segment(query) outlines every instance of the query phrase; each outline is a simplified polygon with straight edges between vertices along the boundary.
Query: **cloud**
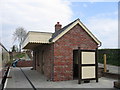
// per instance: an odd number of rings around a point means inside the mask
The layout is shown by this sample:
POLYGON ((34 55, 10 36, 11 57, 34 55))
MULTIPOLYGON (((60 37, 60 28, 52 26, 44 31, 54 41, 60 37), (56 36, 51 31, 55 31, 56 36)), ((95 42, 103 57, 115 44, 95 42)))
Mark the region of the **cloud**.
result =
POLYGON ((54 32, 54 26, 58 20, 63 26, 67 24, 67 23, 71 21, 71 18, 73 14, 70 7, 69 6, 70 4, 71 3, 63 0, 30 0, 3 0, 1 1, 2 5, 2 9, 1 7, 0 11, 2 11, 2 30, 2 39, 3 43, 4 43, 8 46, 11 45, 7 42, 11 41, 12 43, 12 40, 9 40, 9 37, 3 38, 6 36, 3 36, 4 35, 8 36, 8 35, 12 37, 12 33, 14 32, 17 27, 21 26, 28 30, 46 32, 54 32))
POLYGON ((12 1, 7 3, 7 2, 5 3, 2 12, 3 10, 3 23, 8 24, 17 25, 21 25, 25 26, 29 29, 39 29, 43 30, 44 29, 48 31, 53 31, 53 28, 50 29, 52 30, 48 30, 51 26, 49 25, 53 25, 52 26, 58 21, 62 21, 64 25, 66 23, 70 20, 72 13, 72 12, 68 5, 67 4, 62 2, 59 0, 51 0, 53 1, 49 0, 48 1, 42 0, 38 0, 35 2, 34 0, 30 0, 29 2, 26 0, 25 0, 26 2, 21 1, 21 2, 17 0, 19 2, 12 1), (31 2, 34 1, 34 3, 31 2))
POLYGON ((89 19, 87 24, 88 28, 93 32, 94 36, 95 34, 102 43, 102 48, 117 48, 118 46, 118 20, 115 18, 109 18, 105 17, 107 18, 103 17, 99 18, 100 17, 94 17, 93 19, 93 17, 89 19))

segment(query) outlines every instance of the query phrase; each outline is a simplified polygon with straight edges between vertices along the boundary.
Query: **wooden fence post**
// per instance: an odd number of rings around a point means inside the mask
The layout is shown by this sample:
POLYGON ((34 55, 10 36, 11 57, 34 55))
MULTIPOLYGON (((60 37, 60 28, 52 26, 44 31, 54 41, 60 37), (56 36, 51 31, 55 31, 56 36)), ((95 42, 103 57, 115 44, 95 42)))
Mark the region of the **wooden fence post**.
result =
POLYGON ((107 70, 106 63, 106 54, 104 54, 104 72, 108 71, 107 70))

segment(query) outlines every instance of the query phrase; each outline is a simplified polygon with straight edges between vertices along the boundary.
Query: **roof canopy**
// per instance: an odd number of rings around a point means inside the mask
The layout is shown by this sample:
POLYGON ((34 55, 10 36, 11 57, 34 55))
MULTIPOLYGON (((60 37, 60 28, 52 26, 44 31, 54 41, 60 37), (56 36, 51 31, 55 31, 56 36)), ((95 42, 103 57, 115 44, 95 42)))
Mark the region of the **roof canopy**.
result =
POLYGON ((33 44, 35 46, 39 44, 49 44, 50 43, 49 40, 52 36, 52 33, 43 32, 39 32, 29 31, 25 39, 22 44, 23 49, 29 49, 33 47, 33 44))

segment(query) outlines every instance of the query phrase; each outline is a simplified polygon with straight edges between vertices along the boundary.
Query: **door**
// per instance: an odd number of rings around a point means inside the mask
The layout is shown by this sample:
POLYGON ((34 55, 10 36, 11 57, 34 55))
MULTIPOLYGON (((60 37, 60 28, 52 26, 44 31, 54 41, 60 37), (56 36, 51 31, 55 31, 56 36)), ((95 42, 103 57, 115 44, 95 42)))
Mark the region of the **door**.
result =
POLYGON ((82 83, 81 82, 81 81, 92 80, 96 80, 97 83, 98 81, 98 69, 97 54, 97 49, 95 50, 80 50, 80 48, 78 48, 78 84, 82 83))

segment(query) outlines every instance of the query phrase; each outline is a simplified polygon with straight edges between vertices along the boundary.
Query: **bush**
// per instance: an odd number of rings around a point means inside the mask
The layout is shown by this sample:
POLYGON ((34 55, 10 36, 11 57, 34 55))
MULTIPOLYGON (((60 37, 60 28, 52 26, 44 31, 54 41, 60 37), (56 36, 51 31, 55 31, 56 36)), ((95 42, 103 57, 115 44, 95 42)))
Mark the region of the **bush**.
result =
POLYGON ((103 59, 103 55, 106 54, 107 58, 107 64, 116 65, 116 66, 120 66, 120 60, 119 62, 120 57, 119 52, 120 54, 120 49, 99 49, 98 52, 98 61, 99 63, 103 63, 104 62, 103 59))
POLYGON ((14 58, 21 58, 25 57, 25 53, 19 53, 15 55, 14 58))

